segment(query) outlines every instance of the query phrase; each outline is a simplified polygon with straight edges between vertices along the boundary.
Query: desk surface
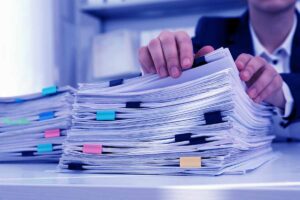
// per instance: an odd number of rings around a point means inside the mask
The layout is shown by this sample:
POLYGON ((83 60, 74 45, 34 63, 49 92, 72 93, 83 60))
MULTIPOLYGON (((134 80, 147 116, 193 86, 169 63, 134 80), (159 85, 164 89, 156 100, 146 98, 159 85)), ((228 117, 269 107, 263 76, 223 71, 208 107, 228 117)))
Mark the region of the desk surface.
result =
POLYGON ((199 176, 165 176, 143 175, 100 175, 78 174, 64 174, 55 172, 56 164, 0 164, 0 200, 5 199, 41 199, 41 194, 44 199, 103 199, 107 200, 112 199, 149 199, 153 200, 158 199, 199 199, 200 195, 204 199, 235 199, 234 196, 244 200, 251 199, 287 199, 299 199, 300 191, 300 143, 279 143, 274 145, 274 150, 282 153, 279 159, 270 162, 258 169, 246 175, 228 175, 215 177, 199 176))

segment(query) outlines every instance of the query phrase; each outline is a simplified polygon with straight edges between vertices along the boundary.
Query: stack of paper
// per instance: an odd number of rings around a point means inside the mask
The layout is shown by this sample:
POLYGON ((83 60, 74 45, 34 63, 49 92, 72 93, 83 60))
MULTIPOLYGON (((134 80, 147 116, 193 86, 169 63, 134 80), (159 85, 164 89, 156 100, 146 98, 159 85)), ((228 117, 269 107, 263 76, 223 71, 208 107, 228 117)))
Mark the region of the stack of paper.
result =
POLYGON ((59 165, 62 172, 79 171, 87 173, 119 173, 142 174, 198 174, 211 175, 245 173, 256 168, 274 157, 270 146, 273 136, 268 135, 271 127, 272 108, 268 106, 254 103, 245 92, 245 86, 240 80, 234 61, 228 49, 220 49, 196 60, 194 64, 202 66, 185 71, 178 80, 169 77, 161 79, 156 75, 149 75, 127 80, 116 80, 105 83, 80 85, 73 111, 73 125, 64 144, 64 152, 59 165))
POLYGON ((27 95, 15 97, 4 98, 0 98, 0 162, 15 161, 58 161, 62 152, 62 144, 66 136, 66 131, 71 127, 71 119, 72 105, 74 101, 74 89, 70 87, 59 88, 55 86, 43 89, 41 93, 27 95))

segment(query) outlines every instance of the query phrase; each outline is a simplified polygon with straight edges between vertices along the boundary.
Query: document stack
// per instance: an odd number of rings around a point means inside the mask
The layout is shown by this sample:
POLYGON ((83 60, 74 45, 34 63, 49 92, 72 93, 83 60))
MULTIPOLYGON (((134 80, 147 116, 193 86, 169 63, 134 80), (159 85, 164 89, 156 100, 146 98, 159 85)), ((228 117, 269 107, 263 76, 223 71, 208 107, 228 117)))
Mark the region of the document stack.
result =
POLYGON ((275 157, 270 146, 273 136, 269 135, 271 128, 271 117, 273 110, 270 106, 256 104, 246 95, 244 83, 240 80, 234 61, 228 49, 222 48, 195 60, 195 68, 184 71, 178 80, 170 77, 160 78, 156 75, 148 75, 126 80, 116 80, 105 83, 91 84, 80 84, 73 109, 73 127, 69 132, 64 147, 64 151, 59 166, 61 172, 106 173, 133 174, 208 175, 235 174, 242 174, 255 169, 275 157))
POLYGON ((74 89, 68 86, 60 88, 55 86, 45 88, 39 93, 15 97, 4 98, 0 98, 0 162, 38 161, 51 162, 58 162, 59 159, 62 153, 62 144, 71 125, 72 118, 71 120, 72 105, 74 101, 74 89))

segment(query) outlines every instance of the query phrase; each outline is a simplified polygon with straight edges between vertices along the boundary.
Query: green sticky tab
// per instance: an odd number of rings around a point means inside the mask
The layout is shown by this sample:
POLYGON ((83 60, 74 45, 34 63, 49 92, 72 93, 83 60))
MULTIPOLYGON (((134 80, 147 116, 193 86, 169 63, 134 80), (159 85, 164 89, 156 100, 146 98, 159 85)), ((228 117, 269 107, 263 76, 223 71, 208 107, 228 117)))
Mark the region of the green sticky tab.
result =
POLYGON ((12 120, 11 120, 8 118, 2 118, 2 120, 1 120, 3 124, 7 125, 11 125, 12 124, 12 120))
POLYGON ((19 119, 15 121, 16 125, 26 125, 30 124, 30 121, 29 120, 25 118, 20 118, 22 119, 19 119))
POLYGON ((37 152, 40 153, 52 152, 53 150, 53 145, 51 144, 39 144, 37 147, 37 152))
POLYGON ((42 95, 44 96, 54 94, 57 92, 57 86, 53 86, 45 88, 42 90, 42 95))
POLYGON ((25 118, 15 119, 4 118, 1 120, 3 124, 8 125, 14 126, 19 125, 26 125, 30 124, 30 121, 29 120, 25 118))
POLYGON ((101 111, 97 111, 96 118, 96 120, 101 121, 111 121, 116 119, 116 112, 113 110, 103 110, 101 111))

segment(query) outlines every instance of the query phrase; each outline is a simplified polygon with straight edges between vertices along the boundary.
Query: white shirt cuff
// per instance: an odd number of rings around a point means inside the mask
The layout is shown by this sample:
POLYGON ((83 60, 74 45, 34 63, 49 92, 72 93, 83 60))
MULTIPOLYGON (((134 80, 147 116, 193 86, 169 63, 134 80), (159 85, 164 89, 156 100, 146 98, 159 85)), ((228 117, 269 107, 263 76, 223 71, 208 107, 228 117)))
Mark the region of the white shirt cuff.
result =
POLYGON ((284 110, 280 109, 277 110, 280 112, 278 112, 281 116, 281 117, 285 118, 290 116, 293 108, 294 103, 294 99, 293 98, 290 90, 288 86, 284 81, 282 87, 282 88, 284 96, 286 100, 285 108, 284 110))

